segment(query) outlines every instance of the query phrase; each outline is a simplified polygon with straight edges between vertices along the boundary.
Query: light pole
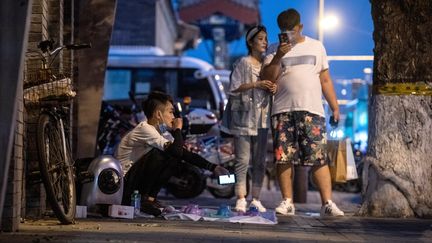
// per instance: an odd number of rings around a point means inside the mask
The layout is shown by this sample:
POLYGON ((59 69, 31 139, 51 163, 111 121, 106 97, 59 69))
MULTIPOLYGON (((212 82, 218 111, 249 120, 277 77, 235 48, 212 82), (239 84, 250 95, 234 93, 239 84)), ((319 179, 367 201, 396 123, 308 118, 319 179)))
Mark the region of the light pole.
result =
MULTIPOLYGON (((328 29, 333 28, 338 24, 338 20, 336 16, 328 16, 324 17, 324 4, 325 0, 318 0, 318 13, 319 11, 318 18, 318 40, 324 44, 324 29, 328 29)), ((371 55, 354 55, 350 56, 344 55, 342 56, 328 56, 328 61, 373 61, 375 56, 371 55)))
POLYGON ((339 20, 337 16, 333 14, 331 14, 324 16, 324 0, 320 0, 319 10, 318 37, 319 41, 324 42, 324 31, 327 30, 331 30, 337 28, 339 24, 339 20))
POLYGON ((318 24, 318 38, 323 44, 323 30, 322 21, 324 17, 324 0, 319 0, 319 5, 318 24))

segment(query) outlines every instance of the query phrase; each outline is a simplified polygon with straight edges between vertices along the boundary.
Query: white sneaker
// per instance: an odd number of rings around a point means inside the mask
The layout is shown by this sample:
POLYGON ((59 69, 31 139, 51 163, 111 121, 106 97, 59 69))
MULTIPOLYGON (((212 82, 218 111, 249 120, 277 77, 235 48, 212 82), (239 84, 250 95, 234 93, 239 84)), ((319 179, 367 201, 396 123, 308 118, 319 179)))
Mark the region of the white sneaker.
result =
POLYGON ((324 204, 321 208, 320 215, 321 217, 336 216, 344 216, 344 212, 339 209, 336 205, 335 203, 330 200, 328 200, 325 205, 324 204))
POLYGON ((243 199, 237 199, 235 209, 238 212, 244 212, 242 213, 246 212, 247 204, 247 202, 245 198, 241 198, 243 199))
POLYGON ((266 212, 266 209, 259 200, 253 199, 249 206, 249 207, 253 207, 252 206, 257 208, 259 212, 264 213, 262 212, 266 212))
POLYGON ((294 204, 293 204, 291 199, 289 197, 288 199, 282 200, 278 207, 275 208, 275 211, 280 214, 285 215, 294 215, 295 213, 295 209, 294 204))

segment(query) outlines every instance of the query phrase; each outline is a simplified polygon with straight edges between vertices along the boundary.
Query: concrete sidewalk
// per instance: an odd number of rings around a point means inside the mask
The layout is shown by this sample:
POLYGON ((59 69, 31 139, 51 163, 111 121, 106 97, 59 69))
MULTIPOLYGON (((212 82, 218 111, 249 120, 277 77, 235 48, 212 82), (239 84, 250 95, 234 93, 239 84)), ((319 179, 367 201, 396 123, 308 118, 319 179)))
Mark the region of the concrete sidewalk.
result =
MULTIPOLYGON (((0 233, 0 242, 139 242, 173 242, 177 241, 188 242, 256 242, 319 241, 326 242, 330 241, 347 242, 432 242, 432 220, 412 219, 385 219, 357 217, 353 216, 359 205, 359 194, 334 192, 334 200, 347 213, 347 217, 339 218, 323 219, 314 215, 320 211, 319 196, 317 192, 308 192, 308 204, 296 204, 296 215, 291 217, 287 216, 278 216, 278 225, 264 225, 240 224, 200 221, 169 221, 161 219, 144 219, 124 220, 105 218, 94 218, 80 219, 73 225, 58 225, 58 221, 54 219, 34 220, 27 220, 20 225, 20 232, 14 233, 0 233)), ((233 203, 234 199, 229 200, 215 199, 207 192, 194 200, 181 200, 170 197, 162 197, 164 202, 180 206, 190 203, 195 203, 205 207, 216 207, 222 203, 233 203)), ((263 204, 270 208, 276 206, 280 199, 279 191, 264 191, 262 195, 263 204)))

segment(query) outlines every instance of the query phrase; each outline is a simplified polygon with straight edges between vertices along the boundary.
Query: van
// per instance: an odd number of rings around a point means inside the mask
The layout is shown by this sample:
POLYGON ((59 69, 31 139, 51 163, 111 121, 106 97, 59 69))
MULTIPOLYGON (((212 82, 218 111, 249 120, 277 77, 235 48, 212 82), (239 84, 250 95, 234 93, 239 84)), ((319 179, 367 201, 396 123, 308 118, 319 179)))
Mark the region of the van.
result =
POLYGON ((129 97, 129 92, 135 95, 138 102, 143 101, 150 91, 157 90, 163 91, 171 95, 176 102, 182 102, 185 97, 191 97, 190 108, 202 108, 207 109, 213 112, 218 116, 223 110, 227 102, 227 97, 225 93, 224 84, 221 80, 225 81, 228 77, 230 73, 217 70, 210 64, 202 60, 196 58, 183 56, 171 56, 163 55, 163 52, 154 47, 112 46, 110 48, 104 86, 104 100, 111 104, 124 105, 130 104, 129 97))

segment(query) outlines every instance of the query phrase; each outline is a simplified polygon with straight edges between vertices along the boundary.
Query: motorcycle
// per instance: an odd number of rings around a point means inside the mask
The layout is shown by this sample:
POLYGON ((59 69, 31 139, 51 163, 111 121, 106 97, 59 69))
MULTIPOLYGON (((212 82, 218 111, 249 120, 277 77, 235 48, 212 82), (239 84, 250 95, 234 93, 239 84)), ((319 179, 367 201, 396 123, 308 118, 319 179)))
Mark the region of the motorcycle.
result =
POLYGON ((120 142, 121 139, 126 133, 134 128, 138 122, 132 119, 128 119, 133 113, 140 112, 133 109, 127 112, 127 109, 117 106, 113 106, 104 101, 102 103, 99 123, 98 127, 97 140, 97 151, 102 155, 114 155, 116 147, 120 142))

